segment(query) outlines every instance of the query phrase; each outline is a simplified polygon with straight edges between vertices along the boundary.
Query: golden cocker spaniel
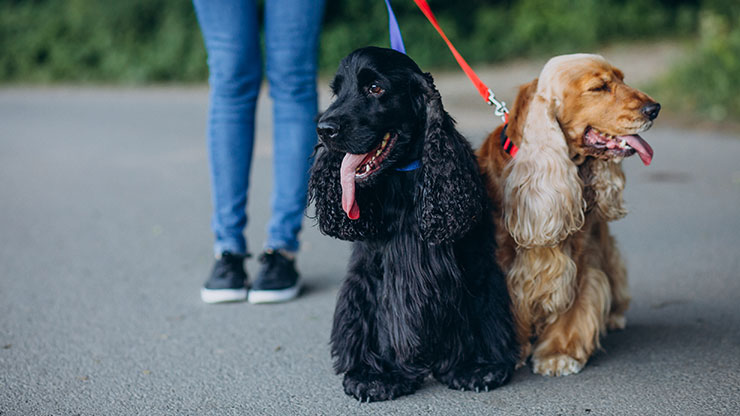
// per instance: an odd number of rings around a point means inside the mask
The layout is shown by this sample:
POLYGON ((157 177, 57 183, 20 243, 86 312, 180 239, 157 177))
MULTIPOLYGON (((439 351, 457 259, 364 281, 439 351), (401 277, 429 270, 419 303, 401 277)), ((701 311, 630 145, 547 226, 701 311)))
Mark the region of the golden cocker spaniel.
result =
POLYGON ((622 197, 625 180, 621 165, 622 159, 637 153, 646 166, 650 163, 654 151, 638 134, 650 128, 661 107, 648 95, 624 84, 622 72, 597 55, 575 54, 555 57, 546 64, 538 78, 521 87, 507 126, 501 126, 489 136, 478 152, 481 168, 488 181, 489 194, 500 211, 496 213, 498 249, 496 255, 506 274, 516 322, 517 334, 522 350, 522 365, 530 355, 534 373, 559 376, 579 372, 599 344, 599 337, 609 329, 625 328, 625 312, 630 301, 625 267, 607 224, 626 215, 622 197))

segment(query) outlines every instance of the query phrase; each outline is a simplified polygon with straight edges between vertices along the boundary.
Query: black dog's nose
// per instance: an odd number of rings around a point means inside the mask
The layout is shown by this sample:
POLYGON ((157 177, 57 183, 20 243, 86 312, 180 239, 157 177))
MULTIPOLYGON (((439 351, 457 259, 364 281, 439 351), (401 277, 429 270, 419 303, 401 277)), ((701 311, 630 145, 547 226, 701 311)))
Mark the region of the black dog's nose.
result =
POLYGON ((655 119, 658 115, 662 106, 658 103, 653 103, 645 106, 641 109, 642 114, 646 116, 651 121, 655 119))
POLYGON ((335 138, 338 134, 339 130, 339 126, 335 123, 330 121, 320 121, 317 126, 317 132, 319 136, 323 139, 331 139, 335 138))

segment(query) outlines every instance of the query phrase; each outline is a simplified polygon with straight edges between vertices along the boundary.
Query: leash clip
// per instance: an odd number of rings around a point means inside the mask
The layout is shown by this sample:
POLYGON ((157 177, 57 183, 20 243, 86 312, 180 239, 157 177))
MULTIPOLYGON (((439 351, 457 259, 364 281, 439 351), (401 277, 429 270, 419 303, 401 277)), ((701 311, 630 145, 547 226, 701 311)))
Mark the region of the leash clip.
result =
POLYGON ((509 112, 505 102, 497 100, 493 91, 489 87, 488 91, 489 95, 487 101, 488 105, 495 106, 494 113, 495 115, 501 117, 504 122, 506 122, 507 116, 509 112))

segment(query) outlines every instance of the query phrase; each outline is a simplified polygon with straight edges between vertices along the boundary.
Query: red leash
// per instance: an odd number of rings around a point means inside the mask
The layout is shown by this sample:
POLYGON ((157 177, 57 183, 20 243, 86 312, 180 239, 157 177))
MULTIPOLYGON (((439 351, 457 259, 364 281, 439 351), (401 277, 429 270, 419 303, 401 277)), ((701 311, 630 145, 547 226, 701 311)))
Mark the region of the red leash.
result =
POLYGON ((452 53, 460 66, 471 81, 482 97, 489 105, 496 105, 495 114, 502 117, 505 122, 508 122, 508 109, 503 101, 498 101, 490 88, 481 80, 456 49, 452 43, 445 34, 439 25, 431 9, 426 0, 414 0, 417 5, 447 44, 452 53))
MULTIPOLYGON (((497 100, 493 92, 477 75, 457 50, 445 34, 438 23, 429 5, 426 0, 413 0, 437 31, 446 43, 459 65, 474 85, 484 100, 490 105, 495 106, 494 114, 501 117, 504 123, 508 124, 509 112, 505 102, 497 100)), ((513 158, 519 149, 506 137, 507 145, 503 147, 513 158)))

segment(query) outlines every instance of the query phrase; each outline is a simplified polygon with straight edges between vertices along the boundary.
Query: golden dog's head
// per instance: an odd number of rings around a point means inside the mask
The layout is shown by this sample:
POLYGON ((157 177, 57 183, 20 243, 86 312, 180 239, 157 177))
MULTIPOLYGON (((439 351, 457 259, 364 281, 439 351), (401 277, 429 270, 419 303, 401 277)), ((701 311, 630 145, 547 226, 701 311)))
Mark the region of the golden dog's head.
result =
POLYGON ((566 140, 570 156, 590 156, 602 159, 609 159, 627 157, 637 153, 645 165, 650 164, 653 154, 652 147, 638 135, 651 127, 660 110, 660 105, 648 95, 625 84, 623 73, 599 55, 583 54, 562 55, 551 59, 544 67, 538 81, 534 81, 532 86, 541 103, 545 103, 551 112, 549 119, 552 123, 558 123, 566 140))
MULTIPOLYGON (((650 128, 660 109, 660 105, 647 95, 624 84, 622 72, 597 55, 575 54, 558 56, 548 61, 538 78, 521 88, 514 107, 514 120, 509 126, 511 137, 521 137, 520 152, 505 168, 504 207, 507 228, 518 244, 525 247, 555 245, 583 226, 586 201, 583 197, 583 183, 577 169, 590 157, 597 159, 604 165, 591 163, 591 167, 616 173, 608 185, 615 200, 621 198, 623 179, 618 163, 623 158, 638 153, 644 164, 648 165, 652 161, 653 149, 638 134, 650 128)), ((620 208, 606 217, 617 217, 627 212, 620 208)))

